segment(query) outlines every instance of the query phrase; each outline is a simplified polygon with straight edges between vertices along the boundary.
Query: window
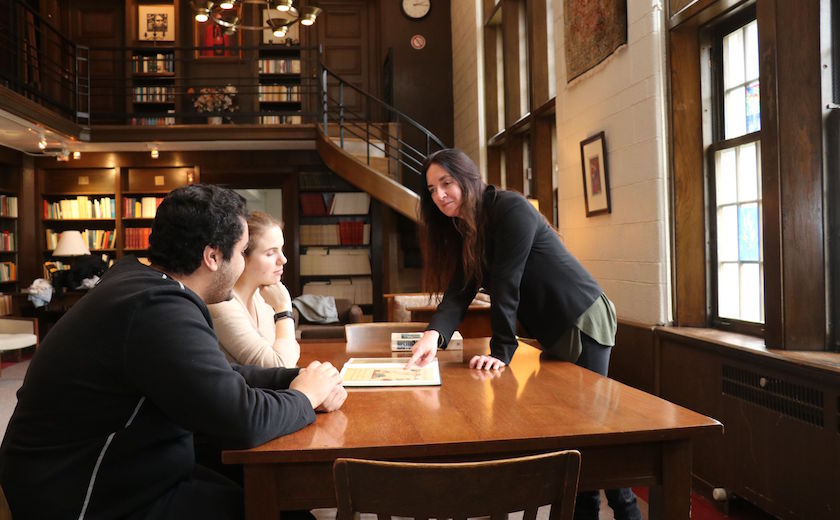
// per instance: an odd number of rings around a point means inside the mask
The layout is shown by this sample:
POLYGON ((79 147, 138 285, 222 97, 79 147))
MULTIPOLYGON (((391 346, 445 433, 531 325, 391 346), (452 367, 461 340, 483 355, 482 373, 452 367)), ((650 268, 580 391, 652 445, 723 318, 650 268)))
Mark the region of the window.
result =
POLYGON ((764 278, 762 228, 761 156, 759 90, 759 66, 757 26, 753 12, 751 21, 740 20, 720 31, 713 44, 712 56, 717 68, 714 97, 717 101, 717 118, 713 123, 713 143, 710 148, 710 219, 713 238, 710 242, 713 269, 714 291, 711 304, 714 321, 720 325, 744 329, 759 326, 765 322, 764 301, 764 278))

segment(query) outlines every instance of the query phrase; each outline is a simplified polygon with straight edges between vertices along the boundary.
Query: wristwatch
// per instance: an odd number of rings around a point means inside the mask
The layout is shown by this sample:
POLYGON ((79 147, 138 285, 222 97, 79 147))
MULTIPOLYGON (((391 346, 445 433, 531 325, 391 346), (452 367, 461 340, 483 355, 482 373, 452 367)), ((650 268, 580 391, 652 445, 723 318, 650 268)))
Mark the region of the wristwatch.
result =
POLYGON ((293 314, 291 310, 288 310, 284 311, 278 312, 274 314, 274 320, 275 324, 278 321, 282 319, 289 318, 293 318, 293 314))

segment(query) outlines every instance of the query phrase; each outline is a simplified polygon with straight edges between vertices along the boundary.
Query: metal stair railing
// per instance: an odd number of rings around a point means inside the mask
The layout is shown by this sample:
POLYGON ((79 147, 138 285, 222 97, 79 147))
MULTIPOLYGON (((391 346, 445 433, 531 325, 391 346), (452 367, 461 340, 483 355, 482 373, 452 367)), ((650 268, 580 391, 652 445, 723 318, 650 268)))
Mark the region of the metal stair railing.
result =
MULTIPOLYGON (((376 150, 389 160, 419 176, 423 175, 422 166, 429 155, 436 151, 447 147, 440 139, 413 119, 392 106, 348 82, 321 64, 320 69, 320 96, 319 119, 324 135, 330 138, 337 138, 339 147, 345 150, 345 135, 357 138, 364 143, 366 164, 371 165, 371 151, 376 150), (355 96, 357 103, 348 103, 345 97, 346 89, 350 89, 349 95, 355 96), (330 124, 337 126, 337 135, 330 135, 330 124)), ((402 180, 401 171, 392 172, 398 180, 402 180)))

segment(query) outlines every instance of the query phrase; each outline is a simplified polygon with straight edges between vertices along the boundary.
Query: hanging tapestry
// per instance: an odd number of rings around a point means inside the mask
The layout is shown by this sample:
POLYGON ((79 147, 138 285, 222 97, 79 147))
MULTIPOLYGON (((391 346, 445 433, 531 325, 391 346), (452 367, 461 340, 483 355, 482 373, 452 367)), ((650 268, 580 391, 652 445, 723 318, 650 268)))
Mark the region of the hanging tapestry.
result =
POLYGON ((614 51, 627 42, 627 7, 626 0, 564 0, 565 44, 567 83, 594 67, 611 55, 614 51))

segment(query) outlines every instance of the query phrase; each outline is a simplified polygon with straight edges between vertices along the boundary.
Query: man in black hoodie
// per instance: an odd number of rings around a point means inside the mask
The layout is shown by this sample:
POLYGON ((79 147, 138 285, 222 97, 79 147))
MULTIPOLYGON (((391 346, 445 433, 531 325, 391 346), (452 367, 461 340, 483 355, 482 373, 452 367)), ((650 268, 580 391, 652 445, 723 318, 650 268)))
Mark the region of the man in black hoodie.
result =
POLYGON ((244 511, 241 487, 195 462, 193 435, 198 434, 225 448, 249 448, 301 428, 315 421, 315 412, 339 409, 346 396, 337 371, 329 364, 313 363, 304 369, 264 369, 252 366, 231 366, 220 351, 206 304, 226 300, 244 265, 243 253, 248 240, 244 199, 229 190, 208 185, 193 185, 172 191, 158 208, 150 239, 151 268, 128 256, 119 262, 51 330, 32 360, 0 450, 0 481, 15 518, 75 519, 148 518, 242 518, 244 511))

